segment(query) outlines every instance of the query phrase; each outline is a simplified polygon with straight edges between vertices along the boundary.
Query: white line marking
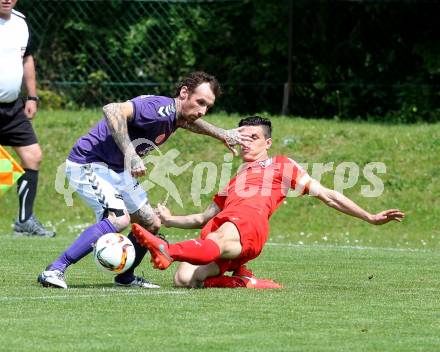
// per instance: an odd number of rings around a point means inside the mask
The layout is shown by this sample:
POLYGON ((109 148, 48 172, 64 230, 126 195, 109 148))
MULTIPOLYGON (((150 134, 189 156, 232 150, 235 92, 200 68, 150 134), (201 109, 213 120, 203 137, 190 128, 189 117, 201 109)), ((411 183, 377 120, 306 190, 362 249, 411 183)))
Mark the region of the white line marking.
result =
POLYGON ((327 248, 332 249, 340 249, 363 250, 377 250, 397 252, 421 252, 432 253, 435 251, 427 249, 407 248, 401 248, 379 247, 357 246, 342 245, 320 244, 299 244, 285 243, 267 242, 266 245, 269 246, 280 247, 303 248, 318 248, 323 249, 327 248))
POLYGON ((154 291, 134 291, 120 292, 121 288, 116 290, 107 290, 109 294, 96 294, 68 295, 38 296, 34 297, 30 296, 28 297, 22 296, 0 297, 0 302, 13 301, 23 301, 46 300, 61 300, 65 299, 88 298, 99 298, 97 297, 108 298, 118 296, 140 296, 163 295, 177 295, 188 294, 184 291, 162 291, 159 289, 154 289, 154 291))
MULTIPOLYGON (((277 247, 281 247, 306 248, 321 248, 342 249, 365 250, 379 250, 397 252, 425 252, 430 253, 435 252, 435 250, 418 248, 405 248, 383 247, 378 247, 362 246, 358 245, 354 246, 346 245, 322 244, 301 244, 289 243, 267 242, 266 245, 271 246, 277 247)), ((75 229, 73 226, 69 226, 69 232, 75 232, 76 229, 84 229, 90 226, 90 223, 75 225, 75 229)), ((186 237, 175 237, 170 236, 170 239, 173 243, 189 239, 186 237)))

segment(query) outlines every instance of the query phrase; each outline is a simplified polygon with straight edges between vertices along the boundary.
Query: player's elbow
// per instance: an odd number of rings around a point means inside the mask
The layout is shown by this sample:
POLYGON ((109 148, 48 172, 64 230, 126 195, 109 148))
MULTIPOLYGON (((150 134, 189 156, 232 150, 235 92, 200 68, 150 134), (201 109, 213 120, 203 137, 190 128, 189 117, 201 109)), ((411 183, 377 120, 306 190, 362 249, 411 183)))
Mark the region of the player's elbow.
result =
POLYGON ((108 119, 111 114, 111 111, 115 110, 114 109, 115 104, 113 103, 109 103, 111 104, 104 105, 102 109, 105 117, 108 119))
POLYGON ((193 219, 193 228, 201 228, 208 222, 209 218, 207 218, 203 215, 205 214, 197 214, 193 219))
POLYGON ((337 209, 340 209, 341 205, 343 202, 341 195, 338 191, 332 190, 331 189, 328 195, 327 194, 326 204, 330 207, 337 209))
POLYGON ((332 190, 322 187, 322 188, 317 196, 323 203, 330 207, 335 207, 337 203, 337 197, 338 195, 336 191, 332 190))

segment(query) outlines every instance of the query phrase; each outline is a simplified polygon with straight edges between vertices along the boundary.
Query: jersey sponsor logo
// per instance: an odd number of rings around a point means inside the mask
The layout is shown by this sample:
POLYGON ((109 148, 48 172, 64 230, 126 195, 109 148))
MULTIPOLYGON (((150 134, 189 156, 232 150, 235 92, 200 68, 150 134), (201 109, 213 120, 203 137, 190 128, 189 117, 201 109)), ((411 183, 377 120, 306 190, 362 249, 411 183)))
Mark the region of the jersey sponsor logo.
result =
POLYGON ((161 117, 166 117, 176 112, 175 107, 173 103, 170 104, 166 106, 160 106, 157 112, 161 117))

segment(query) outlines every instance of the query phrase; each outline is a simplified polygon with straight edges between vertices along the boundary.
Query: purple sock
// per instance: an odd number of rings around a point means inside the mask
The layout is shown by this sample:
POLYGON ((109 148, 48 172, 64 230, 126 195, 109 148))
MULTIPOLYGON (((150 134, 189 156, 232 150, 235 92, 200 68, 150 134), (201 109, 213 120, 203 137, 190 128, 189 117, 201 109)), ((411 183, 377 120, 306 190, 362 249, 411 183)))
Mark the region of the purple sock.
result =
POLYGON ((99 222, 89 227, 85 230, 80 235, 65 252, 64 252, 51 264, 46 268, 49 270, 59 270, 63 272, 67 269, 68 266, 75 263, 91 252, 93 248, 92 245, 103 235, 107 233, 113 233, 117 231, 113 224, 107 219, 104 219, 99 222))

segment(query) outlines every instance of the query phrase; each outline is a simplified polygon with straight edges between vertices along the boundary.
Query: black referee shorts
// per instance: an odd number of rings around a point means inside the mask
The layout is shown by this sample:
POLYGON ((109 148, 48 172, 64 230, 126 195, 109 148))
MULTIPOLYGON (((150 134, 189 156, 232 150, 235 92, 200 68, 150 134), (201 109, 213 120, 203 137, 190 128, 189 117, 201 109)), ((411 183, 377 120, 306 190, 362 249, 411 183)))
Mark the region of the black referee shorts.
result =
POLYGON ((24 111, 24 99, 20 98, 14 102, 8 103, 0 103, 0 145, 11 146, 26 146, 38 143, 38 141, 30 120, 27 117, 24 111))

